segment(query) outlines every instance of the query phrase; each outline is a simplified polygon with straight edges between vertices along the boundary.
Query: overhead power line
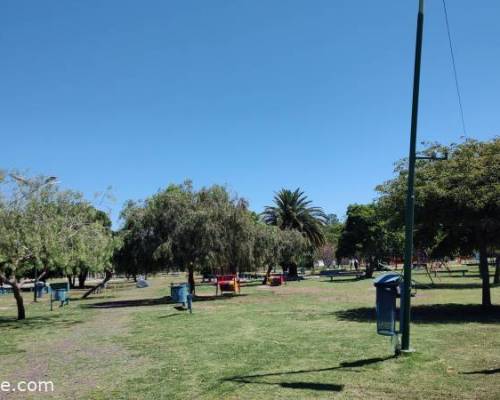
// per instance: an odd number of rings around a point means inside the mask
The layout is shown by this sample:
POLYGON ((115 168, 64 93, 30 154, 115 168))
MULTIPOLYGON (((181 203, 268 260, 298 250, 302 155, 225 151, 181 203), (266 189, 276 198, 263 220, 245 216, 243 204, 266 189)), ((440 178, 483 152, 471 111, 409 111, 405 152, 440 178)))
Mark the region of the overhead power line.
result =
POLYGON ((450 27, 446 4, 446 0, 442 0, 443 6, 446 25, 449 44, 451 58, 453 69, 455 83, 458 100, 459 108, 464 136, 467 136, 466 129, 462 100, 459 84, 457 71, 455 59, 453 48, 452 39, 450 31, 450 27))

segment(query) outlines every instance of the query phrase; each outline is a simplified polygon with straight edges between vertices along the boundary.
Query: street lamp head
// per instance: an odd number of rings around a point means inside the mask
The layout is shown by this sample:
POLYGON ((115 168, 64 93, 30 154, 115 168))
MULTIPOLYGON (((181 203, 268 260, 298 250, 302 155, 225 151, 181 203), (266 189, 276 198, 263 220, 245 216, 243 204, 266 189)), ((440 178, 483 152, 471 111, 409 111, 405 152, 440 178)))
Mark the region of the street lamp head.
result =
POLYGON ((44 182, 44 184, 52 184, 57 183, 57 177, 53 176, 51 176, 47 178, 44 182))

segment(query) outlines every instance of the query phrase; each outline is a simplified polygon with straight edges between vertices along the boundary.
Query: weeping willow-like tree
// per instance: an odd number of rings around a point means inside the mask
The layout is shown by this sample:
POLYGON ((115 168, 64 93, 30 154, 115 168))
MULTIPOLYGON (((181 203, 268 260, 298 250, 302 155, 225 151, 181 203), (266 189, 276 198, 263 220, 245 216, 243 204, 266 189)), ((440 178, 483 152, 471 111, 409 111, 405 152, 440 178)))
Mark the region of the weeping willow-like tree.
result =
POLYGON ((11 286, 17 306, 19 320, 25 319, 26 314, 21 290, 24 284, 34 279, 41 279, 51 274, 56 275, 67 274, 73 267, 82 265, 95 271, 100 271, 110 267, 110 260, 113 250, 113 240, 111 230, 99 222, 102 218, 97 210, 77 192, 59 190, 54 178, 41 176, 26 178, 13 173, 6 174, 0 172, 0 281, 11 286))

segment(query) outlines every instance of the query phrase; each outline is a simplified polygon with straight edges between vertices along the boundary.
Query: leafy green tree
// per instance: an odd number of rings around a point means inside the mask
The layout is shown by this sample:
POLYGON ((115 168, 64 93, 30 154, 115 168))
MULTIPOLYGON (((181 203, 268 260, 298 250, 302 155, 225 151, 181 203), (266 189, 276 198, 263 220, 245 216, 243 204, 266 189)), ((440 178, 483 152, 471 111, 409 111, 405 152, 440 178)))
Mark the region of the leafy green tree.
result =
POLYGON ((180 185, 171 185, 148 199, 143 205, 129 204, 123 213, 125 223, 121 235, 123 239, 123 246, 117 253, 115 259, 120 270, 132 272, 177 269, 187 271, 191 290, 195 290, 194 272, 210 270, 225 271, 236 273, 242 270, 250 270, 254 268, 254 248, 256 217, 248 210, 246 200, 237 197, 232 198, 224 187, 215 185, 198 191, 194 190, 190 180, 180 185))
POLYGON ((256 223, 252 215, 248 209, 248 204, 246 200, 239 198, 227 202, 222 206, 225 210, 220 220, 225 228, 222 232, 224 236, 225 245, 226 261, 229 271, 234 274, 245 271, 252 271, 255 267, 255 257, 254 253, 255 247, 256 223))
MULTIPOLYGON (((137 203, 130 201, 125 204, 120 216, 124 222, 122 229, 117 233, 122 245, 116 248, 113 259, 115 266, 115 270, 119 273, 123 273, 136 279, 139 274, 147 275, 156 271, 158 266, 157 262, 153 256, 154 252, 161 243, 157 233, 153 229, 146 219, 146 209, 144 204, 137 203)), ((154 222, 154 216, 148 217, 154 222)))
MULTIPOLYGON (((486 307, 491 305, 489 268, 487 258, 500 244, 500 138, 496 138, 483 142, 470 139, 462 143, 445 146, 436 144, 428 146, 423 152, 427 157, 437 153, 448 153, 448 160, 438 162, 418 161, 416 171, 415 243, 416 247, 428 249, 429 255, 437 257, 459 253, 468 254, 475 250, 480 253, 480 271, 482 282, 482 304, 486 307)), ((405 162, 400 162, 396 170, 397 176, 379 187, 381 205, 391 213, 393 220, 401 225, 403 220, 407 170, 405 162)))
POLYGON ((265 267, 266 273, 263 282, 264 285, 275 267, 280 266, 284 272, 296 271, 298 265, 307 253, 310 245, 300 232, 288 229, 282 230, 275 226, 258 223, 255 227, 254 258, 256 267, 265 267))
POLYGON ((289 279, 297 276, 297 271, 299 263, 306 257, 310 257, 311 251, 311 245, 300 231, 293 229, 283 229, 280 233, 280 264, 285 272, 288 272, 289 279))
POLYGON ((229 258, 226 237, 224 233, 224 221, 228 218, 226 207, 228 200, 228 193, 220 187, 215 186, 193 194, 192 206, 186 209, 186 213, 180 221, 172 236, 171 257, 172 261, 188 271, 188 279, 191 291, 195 292, 194 272, 206 268, 216 268, 227 264, 229 258))
POLYGON ((120 234, 123 245, 115 254, 117 270, 130 274, 176 269, 187 271, 191 290, 195 289, 195 272, 209 271, 220 273, 228 272, 236 274, 242 271, 253 271, 259 266, 264 266, 269 274, 274 266, 281 265, 284 270, 296 271, 298 261, 303 257, 305 246, 310 244, 297 229, 281 229, 275 226, 263 224, 256 214, 249 211, 247 201, 236 196, 231 197, 225 187, 216 185, 195 191, 190 180, 180 185, 171 185, 139 204, 129 202, 121 214, 124 224, 120 234))
POLYGON ((324 232, 325 242, 330 244, 334 248, 336 248, 338 244, 338 241, 342 232, 344 225, 338 218, 335 214, 329 214, 327 221, 323 228, 324 232))
MULTIPOLYGON (((76 250, 72 245, 82 233, 88 236, 97 236, 96 225, 89 224, 87 211, 90 207, 80 193, 69 191, 59 191, 54 178, 41 176, 27 179, 11 173, 2 175, 0 198, 0 279, 11 285, 18 310, 18 319, 24 319, 26 314, 21 289, 25 282, 34 278, 40 279, 49 273, 57 273, 71 262, 76 250), (37 271, 43 271, 39 277, 35 275, 37 271)), ((100 247, 96 247, 92 256, 96 257, 100 247)))
POLYGON ((67 276, 71 287, 75 287, 75 281, 78 276, 78 287, 83 289, 89 273, 98 273, 111 268, 111 260, 114 249, 115 243, 111 229, 111 222, 107 214, 102 211, 98 210, 88 203, 80 203, 72 206, 75 214, 80 214, 82 225, 76 234, 67 238, 68 242, 66 244, 68 251, 66 263, 62 266, 63 274, 67 276))
POLYGON ((365 260, 366 268, 366 277, 372 277, 374 271, 378 266, 381 259, 398 252, 398 248, 402 248, 402 233, 398 236, 394 235, 387 227, 386 221, 382 216, 380 209, 376 203, 365 205, 354 204, 349 206, 347 212, 347 218, 339 240, 338 247, 336 254, 337 258, 356 256, 365 260))

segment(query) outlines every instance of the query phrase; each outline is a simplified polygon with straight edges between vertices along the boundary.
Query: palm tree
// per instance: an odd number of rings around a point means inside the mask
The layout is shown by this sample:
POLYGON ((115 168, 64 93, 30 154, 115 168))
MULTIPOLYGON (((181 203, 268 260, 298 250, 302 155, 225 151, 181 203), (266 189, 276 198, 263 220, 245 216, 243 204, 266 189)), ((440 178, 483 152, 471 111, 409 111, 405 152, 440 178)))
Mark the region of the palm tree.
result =
POLYGON ((310 206, 311 202, 298 187, 295 191, 284 189, 280 190, 274 197, 275 206, 267 206, 261 216, 266 224, 277 226, 282 229, 291 229, 300 231, 311 245, 316 248, 324 244, 325 240, 322 226, 327 222, 327 217, 322 208, 310 206))

